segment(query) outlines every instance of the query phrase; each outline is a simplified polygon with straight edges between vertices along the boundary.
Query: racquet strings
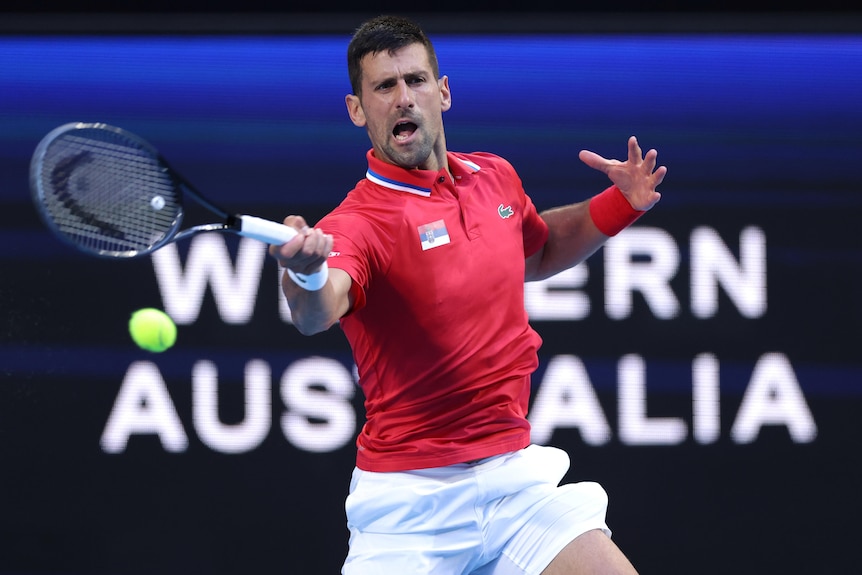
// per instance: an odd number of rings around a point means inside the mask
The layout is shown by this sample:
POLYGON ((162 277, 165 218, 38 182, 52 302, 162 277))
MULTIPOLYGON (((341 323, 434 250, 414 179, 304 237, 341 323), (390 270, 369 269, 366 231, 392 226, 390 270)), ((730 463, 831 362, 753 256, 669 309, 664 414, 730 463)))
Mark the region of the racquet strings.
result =
POLYGON ((179 227, 182 217, 181 193, 175 180, 159 160, 157 154, 145 144, 120 132, 93 128, 68 131, 60 134, 48 143, 40 159, 40 166, 35 175, 43 210, 49 222, 59 233, 81 249, 101 255, 129 257, 154 250, 168 240, 179 227))

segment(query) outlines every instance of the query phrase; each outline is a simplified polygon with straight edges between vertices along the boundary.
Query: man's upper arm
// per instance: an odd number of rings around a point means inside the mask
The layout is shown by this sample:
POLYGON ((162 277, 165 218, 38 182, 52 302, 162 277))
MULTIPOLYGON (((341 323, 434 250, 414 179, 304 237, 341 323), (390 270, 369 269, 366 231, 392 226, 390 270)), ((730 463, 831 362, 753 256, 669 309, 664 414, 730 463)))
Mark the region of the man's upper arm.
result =
POLYGON ((353 280, 347 272, 338 268, 330 268, 329 272, 330 276, 330 281, 333 287, 336 304, 337 317, 340 318, 353 310, 357 298, 356 289, 362 289, 357 286, 354 290, 353 280))
POLYGON ((539 250, 525 259, 525 281, 532 281, 542 279, 544 279, 539 276, 540 266, 544 250, 544 245, 539 250))

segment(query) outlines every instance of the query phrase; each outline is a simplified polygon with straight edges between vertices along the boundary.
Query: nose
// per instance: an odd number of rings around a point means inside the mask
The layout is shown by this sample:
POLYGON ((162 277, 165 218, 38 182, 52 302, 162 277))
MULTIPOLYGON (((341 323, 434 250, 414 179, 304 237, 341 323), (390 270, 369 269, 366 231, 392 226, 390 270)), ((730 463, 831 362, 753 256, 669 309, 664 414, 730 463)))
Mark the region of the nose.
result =
POLYGON ((413 94, 406 81, 402 79, 397 83, 396 102, 396 106, 399 108, 412 108, 414 104, 413 94))

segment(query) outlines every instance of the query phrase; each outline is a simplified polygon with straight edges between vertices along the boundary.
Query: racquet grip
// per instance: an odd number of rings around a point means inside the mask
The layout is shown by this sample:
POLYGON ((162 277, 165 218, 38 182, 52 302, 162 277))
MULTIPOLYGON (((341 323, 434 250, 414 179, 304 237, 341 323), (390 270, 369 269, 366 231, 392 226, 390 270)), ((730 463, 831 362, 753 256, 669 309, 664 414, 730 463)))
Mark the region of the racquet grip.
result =
MULTIPOLYGON (((273 245, 281 245, 293 239, 298 233, 294 228, 268 220, 253 216, 242 215, 238 216, 240 224, 239 234, 245 237, 249 237, 273 245)), ((328 279, 328 267, 325 260, 319 271, 312 274, 300 274, 291 272, 293 280, 304 289, 314 291, 321 289, 328 279)))
POLYGON ((272 245, 281 245, 291 240, 297 235, 297 231, 293 228, 279 223, 253 216, 239 215, 240 225, 239 234, 246 237, 250 237, 272 245))

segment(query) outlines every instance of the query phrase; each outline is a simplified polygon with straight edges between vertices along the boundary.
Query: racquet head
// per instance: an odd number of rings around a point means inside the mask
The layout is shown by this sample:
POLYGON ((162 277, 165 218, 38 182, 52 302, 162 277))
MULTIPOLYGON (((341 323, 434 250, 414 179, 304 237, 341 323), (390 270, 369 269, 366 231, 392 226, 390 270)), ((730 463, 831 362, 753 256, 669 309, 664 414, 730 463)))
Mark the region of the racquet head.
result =
POLYGON ((137 136, 120 128, 97 123, 70 123, 54 129, 43 138, 34 152, 30 167, 30 189, 37 209, 47 226, 61 238, 79 249, 92 255, 112 258, 141 256, 152 252, 171 240, 178 231, 183 217, 181 182, 151 145, 137 136))

